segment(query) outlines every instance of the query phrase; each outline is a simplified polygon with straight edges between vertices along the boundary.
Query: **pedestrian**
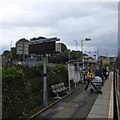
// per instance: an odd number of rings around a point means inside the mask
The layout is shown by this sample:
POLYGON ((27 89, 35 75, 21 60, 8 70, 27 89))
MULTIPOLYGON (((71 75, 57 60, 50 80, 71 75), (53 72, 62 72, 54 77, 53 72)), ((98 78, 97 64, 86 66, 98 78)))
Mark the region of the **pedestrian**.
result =
POLYGON ((110 77, 109 76, 109 67, 106 67, 106 78, 110 77))
POLYGON ((100 76, 104 82, 105 79, 103 67, 100 67, 99 72, 100 70, 101 75, 100 76))
POLYGON ((103 74, 100 69, 97 68, 95 71, 95 76, 99 76, 101 78, 103 83, 104 83, 104 78, 103 74))
POLYGON ((103 67, 103 74, 105 78, 106 81, 107 78, 107 74, 106 76, 107 71, 105 67, 103 67))
POLYGON ((86 77, 86 73, 84 68, 82 72, 83 78, 83 82, 85 85, 86 77))
POLYGON ((85 88, 85 90, 87 90, 90 83, 93 79, 94 78, 93 73, 91 69, 89 69, 87 73, 87 77, 86 81, 87 79, 87 84, 85 88))
POLYGON ((91 82, 95 79, 95 78, 91 69, 89 69, 89 71, 87 73, 87 82, 88 82, 85 88, 85 90, 87 90, 89 86, 90 82, 92 86, 93 86, 97 93, 103 94, 102 93, 102 91, 97 88, 94 83, 91 82))

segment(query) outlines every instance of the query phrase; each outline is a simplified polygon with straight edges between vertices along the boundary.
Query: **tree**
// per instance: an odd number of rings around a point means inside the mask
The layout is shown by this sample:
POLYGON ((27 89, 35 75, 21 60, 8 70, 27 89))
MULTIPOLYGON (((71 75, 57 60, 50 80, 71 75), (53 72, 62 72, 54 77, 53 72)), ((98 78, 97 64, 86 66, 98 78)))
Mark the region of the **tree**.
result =
POLYGON ((42 39, 46 39, 46 37, 39 36, 38 38, 34 37, 31 39, 30 40, 32 41, 42 39))
POLYGON ((9 50, 5 50, 2 55, 4 59, 8 60, 6 61, 10 60, 10 51, 9 50))
POLYGON ((67 51, 67 46, 65 44, 61 43, 61 51, 63 52, 67 51))
POLYGON ((61 53, 53 54, 52 55, 49 61, 49 62, 62 64, 66 63, 69 59, 67 47, 65 44, 61 43, 61 53))
POLYGON ((83 52, 79 51, 72 50, 70 53, 71 60, 72 59, 77 59, 82 60, 82 53, 83 52))
POLYGON ((16 47, 12 47, 11 50, 11 59, 13 60, 17 60, 18 58, 18 57, 16 53, 16 47))
POLYGON ((19 42, 28 42, 30 41, 24 38, 22 38, 17 41, 19 42))

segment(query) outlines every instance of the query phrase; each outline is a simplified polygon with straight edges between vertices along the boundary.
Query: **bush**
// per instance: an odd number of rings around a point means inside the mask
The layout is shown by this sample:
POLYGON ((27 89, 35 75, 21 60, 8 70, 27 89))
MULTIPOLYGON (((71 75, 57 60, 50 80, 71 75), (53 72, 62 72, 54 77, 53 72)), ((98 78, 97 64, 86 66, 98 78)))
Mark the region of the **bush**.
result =
POLYGON ((2 112, 3 118, 15 118, 19 116, 20 116, 23 111, 24 106, 23 101, 25 101, 24 98, 24 89, 25 87, 23 77, 24 75, 22 70, 17 68, 14 66, 11 67, 3 68, 2 73, 3 73, 2 78, 3 76, 2 83, 2 98, 3 96, 2 101, 3 99, 2 105, 3 109, 2 112))
MULTIPOLYGON (((32 110, 38 107, 42 107, 43 101, 43 65, 41 64, 38 65, 30 68, 30 67, 25 66, 10 66, 4 67, 2 71, 3 73, 3 83, 2 81, 3 87, 2 85, 3 89, 2 91, 3 93, 3 118, 16 118, 23 117, 21 118, 27 117, 27 116, 30 112, 32 110)), ((63 82, 64 82, 66 86, 68 82, 67 68, 66 70, 65 65, 59 64, 55 64, 57 65, 47 66, 47 73, 48 99, 49 100, 48 103, 50 103, 55 100, 53 100, 53 94, 51 90, 51 85, 63 82)))
POLYGON ((51 90, 51 85, 57 84, 61 82, 64 82, 67 87, 68 83, 68 73, 66 68, 65 65, 59 64, 58 64, 48 67, 47 74, 48 88, 48 96, 51 97, 53 96, 53 94, 51 90))

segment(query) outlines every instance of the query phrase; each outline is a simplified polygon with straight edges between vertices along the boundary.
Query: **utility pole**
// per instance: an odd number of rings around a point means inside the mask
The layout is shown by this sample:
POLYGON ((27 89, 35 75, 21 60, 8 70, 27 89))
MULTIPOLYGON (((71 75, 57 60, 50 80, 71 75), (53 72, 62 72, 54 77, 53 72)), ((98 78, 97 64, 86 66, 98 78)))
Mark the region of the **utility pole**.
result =
POLYGON ((68 52, 69 62, 71 58, 70 55, 70 51, 71 53, 70 49, 68 52))
POLYGON ((77 40, 73 40, 76 42, 76 46, 77 58, 77 72, 79 68, 78 57, 78 46, 77 42, 78 44, 77 40))
POLYGON ((10 44, 10 63, 12 60, 12 42, 14 41, 11 41, 10 44))

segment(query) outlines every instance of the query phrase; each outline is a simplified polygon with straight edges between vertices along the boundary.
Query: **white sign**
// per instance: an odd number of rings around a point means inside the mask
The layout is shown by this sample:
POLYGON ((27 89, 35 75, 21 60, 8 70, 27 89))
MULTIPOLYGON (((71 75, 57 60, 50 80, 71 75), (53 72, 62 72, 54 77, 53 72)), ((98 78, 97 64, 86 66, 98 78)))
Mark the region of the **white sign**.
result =
POLYGON ((68 79, 70 80, 74 80, 75 73, 75 69, 74 65, 69 63, 68 66, 68 79))
POLYGON ((23 42, 19 42, 16 44, 17 50, 17 54, 22 55, 26 55, 30 52, 27 51, 29 51, 29 47, 28 43, 23 42))
POLYGON ((61 52, 61 43, 56 43, 55 46, 55 51, 57 52, 61 52))
POLYGON ((80 81, 80 73, 76 71, 74 75, 74 82, 77 83, 80 81))

